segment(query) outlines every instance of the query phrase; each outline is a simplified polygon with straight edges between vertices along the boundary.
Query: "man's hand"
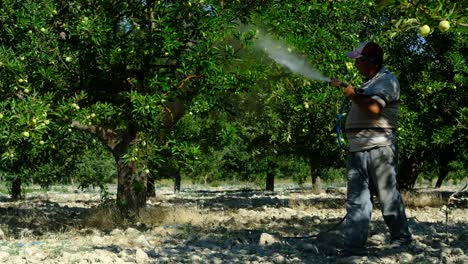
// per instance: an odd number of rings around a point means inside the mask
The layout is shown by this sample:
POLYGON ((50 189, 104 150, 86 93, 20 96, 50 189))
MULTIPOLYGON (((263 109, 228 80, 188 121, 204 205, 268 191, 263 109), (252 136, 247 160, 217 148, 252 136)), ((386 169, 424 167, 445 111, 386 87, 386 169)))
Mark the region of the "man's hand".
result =
POLYGON ((332 78, 331 81, 331 85, 335 87, 340 87, 342 84, 342 82, 336 78, 332 78))
POLYGON ((353 86, 349 85, 343 90, 344 95, 349 98, 351 98, 355 96, 356 94, 355 88, 353 86))

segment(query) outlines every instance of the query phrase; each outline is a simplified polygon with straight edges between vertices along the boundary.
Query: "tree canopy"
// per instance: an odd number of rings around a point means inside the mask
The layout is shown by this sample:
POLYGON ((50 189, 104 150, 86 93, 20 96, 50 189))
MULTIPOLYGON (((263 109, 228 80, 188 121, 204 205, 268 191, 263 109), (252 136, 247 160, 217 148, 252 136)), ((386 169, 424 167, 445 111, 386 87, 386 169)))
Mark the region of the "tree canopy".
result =
POLYGON ((285 44, 283 48, 303 58, 326 77, 336 77, 358 86, 362 79, 344 54, 362 41, 373 40, 380 43, 386 51, 386 64, 398 77, 402 85, 402 108, 399 135, 401 152, 402 186, 412 188, 421 173, 438 174, 441 179, 451 175, 456 179, 466 171, 467 113, 466 20, 465 9, 454 1, 432 1, 427 5, 411 1, 330 1, 103 1, 26 0, 22 1, 1 1, 0 57, 1 89, 0 137, 1 167, 17 196, 21 183, 33 181, 46 184, 71 177, 66 173, 77 174, 85 185, 102 186, 99 176, 86 179, 83 164, 88 164, 99 172, 103 167, 92 165, 92 159, 78 159, 106 149, 111 156, 101 155, 105 160, 113 159, 118 183, 117 201, 120 206, 134 212, 145 205, 148 180, 167 169, 185 173, 195 180, 239 179, 253 181, 289 176, 301 183, 309 175, 323 175, 331 167, 343 167, 344 153, 337 147, 334 129, 338 108, 342 100, 341 92, 322 80, 307 79, 290 71, 267 56, 256 44, 262 36, 268 35, 285 44), (421 34, 420 26, 430 24, 431 34, 421 34), (47 174, 45 168, 59 168, 63 173, 47 174), (441 21, 447 21, 449 26, 438 27, 441 21))

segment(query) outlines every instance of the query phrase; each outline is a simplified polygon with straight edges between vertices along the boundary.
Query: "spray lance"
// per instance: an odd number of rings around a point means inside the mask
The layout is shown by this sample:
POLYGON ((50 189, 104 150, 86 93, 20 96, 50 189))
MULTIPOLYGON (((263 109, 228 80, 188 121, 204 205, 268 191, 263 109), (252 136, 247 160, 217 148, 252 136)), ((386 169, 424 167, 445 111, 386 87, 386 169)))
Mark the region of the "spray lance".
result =
MULTIPOLYGON (((348 97, 345 97, 343 100, 338 112, 337 119, 335 127, 337 135, 337 138, 338 144, 342 150, 347 150, 347 149, 342 140, 341 135, 341 122, 344 111, 344 109, 348 102, 348 97)), ((338 84, 339 86, 344 88, 348 87, 348 84, 340 81, 336 79, 332 79, 329 81, 334 82, 338 82, 338 84)))

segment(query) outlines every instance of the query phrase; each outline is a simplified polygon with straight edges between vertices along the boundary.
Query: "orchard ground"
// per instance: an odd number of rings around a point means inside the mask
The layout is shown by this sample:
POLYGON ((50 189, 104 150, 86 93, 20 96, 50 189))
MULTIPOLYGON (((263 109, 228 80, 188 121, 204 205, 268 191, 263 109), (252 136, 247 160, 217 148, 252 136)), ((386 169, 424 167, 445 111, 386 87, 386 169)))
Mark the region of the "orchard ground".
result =
MULTIPOLYGON (((146 208, 135 222, 131 223, 121 219, 111 205, 101 199, 99 190, 80 190, 73 186, 54 187, 47 191, 34 187, 29 189, 24 200, 12 202, 6 194, 0 194, 0 263, 236 263, 338 263, 343 261, 337 257, 337 249, 341 249, 343 224, 337 225, 345 214, 345 187, 326 187, 313 191, 311 185, 276 184, 275 192, 265 192, 254 186, 246 185, 210 187, 205 185, 183 185, 180 193, 173 193, 172 186, 158 184, 156 197, 149 200, 146 208)), ((354 263, 468 263, 468 191, 460 193, 446 207, 449 196, 463 186, 449 185, 437 190, 421 186, 411 193, 404 194, 410 226, 415 241, 408 248, 392 249, 388 246, 388 234, 379 209, 374 209, 368 244, 370 252, 369 257, 354 259, 354 263)), ((115 185, 109 187, 110 198, 115 196, 115 185)))

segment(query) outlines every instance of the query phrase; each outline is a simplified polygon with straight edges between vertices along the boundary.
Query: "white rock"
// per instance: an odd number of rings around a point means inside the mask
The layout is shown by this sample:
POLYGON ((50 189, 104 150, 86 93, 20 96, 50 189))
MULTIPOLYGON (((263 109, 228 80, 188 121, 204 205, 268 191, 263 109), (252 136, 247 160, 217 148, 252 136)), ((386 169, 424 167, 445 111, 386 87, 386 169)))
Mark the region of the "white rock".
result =
POLYGON ((149 258, 147 254, 141 249, 137 249, 136 252, 135 260, 137 264, 144 264, 149 262, 149 258))
POLYGON ((140 234, 140 231, 134 228, 129 227, 129 228, 126 229, 125 233, 128 235, 132 236, 136 236, 140 234))
POLYGON ((217 257, 213 257, 210 262, 211 263, 216 264, 220 264, 224 263, 222 259, 217 257))
POLYGON ((10 256, 11 255, 7 252, 0 252, 0 263, 5 263, 6 261, 10 256))
POLYGON ((313 216, 312 219, 313 223, 316 224, 320 224, 321 222, 321 221, 320 217, 316 216, 313 216))
POLYGON ((455 256, 460 256, 464 255, 464 253, 462 249, 460 248, 455 248, 453 249, 452 250, 452 254, 455 256))
POLYGON ((6 263, 23 264, 26 264, 27 262, 27 260, 20 256, 14 256, 9 258, 6 261, 6 263))
POLYGON ((91 238, 91 242, 95 245, 97 244, 98 245, 102 243, 103 242, 103 238, 100 236, 94 236, 91 238))
POLYGON ((401 254, 399 258, 399 262, 404 263, 412 263, 414 258, 410 253, 405 252, 401 254))
POLYGON ((192 255, 190 258, 191 262, 194 263, 201 263, 202 261, 202 257, 201 257, 197 255, 192 255))
POLYGON ((280 254, 276 253, 277 254, 274 254, 273 258, 273 262, 277 264, 282 264, 286 262, 286 258, 280 254))
POLYGON ((110 233, 110 235, 115 236, 124 234, 123 233, 123 231, 117 228, 117 229, 112 230, 110 233))
POLYGON ((319 252, 319 250, 316 245, 309 243, 302 243, 300 244, 299 244, 301 249, 307 252, 312 252, 310 253, 318 254, 319 252))
POLYGON ((150 245, 146 239, 147 238, 143 235, 141 235, 137 238, 136 238, 135 242, 137 246, 142 247, 146 247, 146 248, 150 247, 150 245))
POLYGON ((280 243, 280 240, 274 236, 270 234, 266 233, 262 233, 259 240, 259 244, 264 246, 267 245, 271 245, 276 243, 280 243))
MULTIPOLYGON (((343 264, 356 264, 367 263, 368 259, 367 257, 353 256, 350 257, 338 259, 336 263, 343 264)), ((394 262, 381 262, 384 263, 396 263, 394 262)), ((382 261, 385 261, 386 258, 382 258, 382 261)))

